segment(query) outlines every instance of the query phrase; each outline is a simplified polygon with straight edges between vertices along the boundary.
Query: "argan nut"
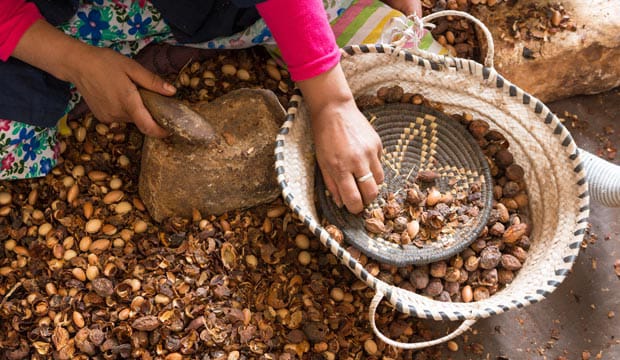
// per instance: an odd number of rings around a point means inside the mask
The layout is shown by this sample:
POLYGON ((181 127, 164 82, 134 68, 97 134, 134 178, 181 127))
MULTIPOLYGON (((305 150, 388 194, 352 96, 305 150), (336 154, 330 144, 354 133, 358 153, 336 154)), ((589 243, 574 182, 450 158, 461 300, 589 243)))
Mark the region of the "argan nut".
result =
POLYGON ((430 275, 436 278, 442 278, 446 275, 447 267, 447 263, 444 261, 437 261, 430 264, 430 275))
POLYGON ((513 163, 514 159, 512 153, 507 150, 503 149, 498 151, 495 155, 495 161, 498 166, 502 168, 506 168, 513 163))
POLYGON ((472 120, 469 125, 468 128, 470 132, 476 139, 480 139, 484 138, 484 137, 489 130, 490 126, 489 125, 486 121, 480 120, 472 120))
POLYGON ((524 169, 519 165, 514 163, 510 165, 505 169, 505 174, 508 179, 514 181, 519 181, 523 179, 524 177, 524 169))
POLYGON ((420 223, 416 220, 412 220, 407 223, 407 236, 408 234, 410 239, 415 239, 415 238, 420 230, 420 223))
POLYGON ((491 269, 496 267, 500 262, 502 254, 497 246, 487 246, 481 251, 480 260, 480 267, 483 269, 491 269))
POLYGON ((501 263, 502 267, 508 270, 514 271, 519 270, 522 266, 521 262, 514 256, 510 254, 503 254, 501 257, 501 263))
POLYGON ((224 75, 232 76, 236 74, 237 70, 235 66, 230 64, 226 64, 221 67, 221 70, 224 75))
POLYGON ((461 299, 464 301, 462 302, 468 303, 472 301, 473 299, 473 294, 472 289, 470 285, 467 285, 463 287, 461 291, 461 299))
POLYGON ((433 187, 428 190, 428 193, 426 199, 426 205, 429 206, 433 206, 437 204, 441 199, 442 196, 440 191, 438 190, 434 187, 433 187))
POLYGON ((522 236, 526 234, 527 229, 527 225, 523 223, 518 224, 514 224, 509 226, 503 234, 502 238, 505 243, 511 244, 517 242, 522 236))
POLYGON ((310 246, 310 242, 308 236, 304 234, 297 234, 295 238, 295 243, 298 248, 304 250, 308 249, 310 246))

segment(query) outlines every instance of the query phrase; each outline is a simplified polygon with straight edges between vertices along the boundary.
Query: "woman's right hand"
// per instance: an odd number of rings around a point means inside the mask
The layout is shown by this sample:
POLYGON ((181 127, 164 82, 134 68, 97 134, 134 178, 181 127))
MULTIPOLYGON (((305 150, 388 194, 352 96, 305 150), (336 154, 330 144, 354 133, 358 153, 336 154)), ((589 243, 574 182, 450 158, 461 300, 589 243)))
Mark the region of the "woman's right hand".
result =
POLYGON ((88 46, 81 57, 81 61, 75 65, 75 70, 68 74, 68 80, 72 82, 85 99, 89 107, 97 119, 105 123, 118 122, 133 122, 141 132, 148 136, 159 137, 165 137, 168 133, 156 123, 144 105, 138 91, 138 86, 164 95, 173 95, 176 89, 158 76, 145 68, 135 61, 109 49, 88 46))
POLYGON ((137 86, 168 96, 173 95, 177 89, 163 81, 160 77, 144 68, 139 63, 112 50, 90 46, 70 37, 43 20, 37 20, 22 36, 11 56, 15 57, 31 65, 47 72, 62 80, 72 82, 84 97, 91 110, 100 121, 108 123, 117 121, 132 122, 146 135, 162 138, 168 134, 163 128, 159 127, 145 107, 137 90, 137 86))

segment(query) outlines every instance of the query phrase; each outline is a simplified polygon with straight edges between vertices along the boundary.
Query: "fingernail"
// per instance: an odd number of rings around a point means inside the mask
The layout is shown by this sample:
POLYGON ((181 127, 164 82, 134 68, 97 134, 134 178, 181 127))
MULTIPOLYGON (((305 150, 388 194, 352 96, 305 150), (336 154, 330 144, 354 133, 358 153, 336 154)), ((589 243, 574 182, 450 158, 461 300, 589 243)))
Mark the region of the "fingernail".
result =
POLYGON ((171 92, 171 93, 176 92, 176 88, 171 84, 166 82, 165 81, 163 86, 166 91, 171 92))

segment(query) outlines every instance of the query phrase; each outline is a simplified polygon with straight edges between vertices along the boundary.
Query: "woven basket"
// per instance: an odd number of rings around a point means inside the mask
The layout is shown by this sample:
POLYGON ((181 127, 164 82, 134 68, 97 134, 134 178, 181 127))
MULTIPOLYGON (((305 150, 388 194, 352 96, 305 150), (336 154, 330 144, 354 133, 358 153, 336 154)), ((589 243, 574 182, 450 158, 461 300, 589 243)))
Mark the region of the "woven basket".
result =
POLYGON ((434 241, 418 242, 414 244, 397 244, 381 236, 370 236, 365 229, 362 217, 352 214, 342 207, 338 208, 331 198, 327 196, 321 173, 317 171, 315 177, 320 212, 329 222, 337 226, 344 234, 347 240, 368 256, 383 263, 399 266, 426 264, 448 258, 459 253, 472 243, 479 235, 488 221, 492 203, 492 179, 488 163, 474 137, 456 120, 443 113, 428 107, 410 104, 394 103, 379 106, 364 108, 363 112, 371 122, 381 139, 384 150, 382 161, 385 178, 384 183, 379 186, 379 196, 368 208, 381 208, 389 194, 405 193, 405 188, 413 183, 420 170, 433 170, 439 177, 431 184, 444 193, 449 193, 455 198, 465 198, 470 195, 470 189, 475 183, 480 189, 478 203, 482 205, 478 216, 468 218, 466 222, 460 223, 449 231, 441 232, 434 241))
MULTIPOLYGON (((382 86, 399 85, 407 91, 421 94, 431 101, 442 104, 447 113, 471 113, 475 118, 485 120, 495 129, 506 135, 516 162, 524 168, 532 221, 531 244, 527 259, 511 284, 484 300, 470 303, 440 302, 384 282, 374 277, 321 227, 315 204, 315 160, 309 125, 310 115, 302 97, 296 95, 291 101, 286 120, 276 140, 276 171, 285 201, 297 215, 333 254, 360 279, 376 292, 369 308, 369 320, 377 336, 388 344, 402 348, 417 349, 438 344, 453 338, 467 330, 476 320, 541 301, 561 283, 569 272, 578 254, 583 236, 586 230, 589 210, 588 186, 579 150, 568 131, 551 111, 541 102, 500 76, 491 65, 493 46, 490 35, 486 29, 489 52, 485 66, 471 60, 439 56, 417 50, 415 54, 386 45, 364 45, 348 47, 342 50, 341 63, 354 96, 373 94, 382 86), (389 339, 377 329, 374 318, 376 307, 384 297, 400 312, 420 318, 440 320, 462 320, 462 324, 450 334, 435 340, 416 343, 402 343, 389 339)), ((453 11, 432 14, 432 16, 455 15, 471 18, 469 14, 453 11)))

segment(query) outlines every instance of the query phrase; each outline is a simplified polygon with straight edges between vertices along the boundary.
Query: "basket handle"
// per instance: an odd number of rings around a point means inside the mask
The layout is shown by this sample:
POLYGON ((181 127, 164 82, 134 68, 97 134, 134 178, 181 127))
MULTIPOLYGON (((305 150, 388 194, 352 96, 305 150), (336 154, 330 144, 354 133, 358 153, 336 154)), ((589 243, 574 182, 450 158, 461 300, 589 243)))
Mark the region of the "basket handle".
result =
MULTIPOLYGON (((484 62, 485 67, 493 68, 494 64, 493 60, 494 56, 494 43, 492 35, 488 28, 480 20, 466 12, 454 10, 444 10, 433 13, 421 18, 414 14, 407 17, 414 23, 407 28, 403 21, 399 20, 399 29, 392 33, 388 34, 388 36, 400 35, 400 39, 391 42, 390 45, 394 46, 399 49, 409 40, 413 40, 414 44, 418 44, 419 38, 423 35, 422 31, 428 21, 441 17, 450 16, 456 16, 463 17, 471 21, 480 27, 484 34, 487 42, 487 53, 484 62)), ((427 58, 431 55, 435 55, 419 48, 415 46, 407 50, 417 55, 427 58)))
POLYGON ((440 344, 456 337, 468 330, 477 320, 466 320, 455 330, 443 337, 429 341, 410 343, 405 343, 393 340, 384 335, 377 327, 375 321, 375 315, 376 309, 384 296, 383 292, 377 291, 370 304, 369 309, 369 320, 374 333, 383 341, 387 344, 396 347, 404 349, 420 349, 440 344))

